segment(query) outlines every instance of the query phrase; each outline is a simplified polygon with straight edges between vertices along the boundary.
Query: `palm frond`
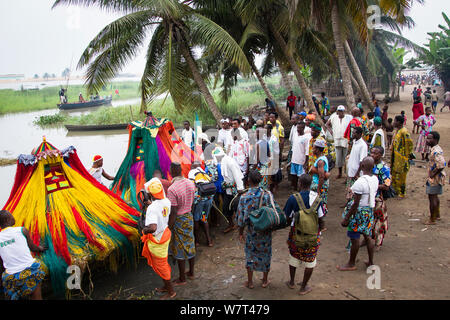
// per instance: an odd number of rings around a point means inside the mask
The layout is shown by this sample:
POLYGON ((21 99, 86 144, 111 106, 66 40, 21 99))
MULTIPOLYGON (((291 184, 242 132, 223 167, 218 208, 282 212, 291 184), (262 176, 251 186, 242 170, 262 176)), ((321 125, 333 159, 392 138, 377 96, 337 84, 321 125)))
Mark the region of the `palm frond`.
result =
POLYGON ((235 64, 244 75, 251 73, 251 68, 242 49, 236 41, 221 27, 213 21, 203 16, 196 13, 192 13, 193 19, 189 21, 189 27, 191 38, 194 44, 199 44, 211 51, 219 51, 227 59, 232 63, 235 64))

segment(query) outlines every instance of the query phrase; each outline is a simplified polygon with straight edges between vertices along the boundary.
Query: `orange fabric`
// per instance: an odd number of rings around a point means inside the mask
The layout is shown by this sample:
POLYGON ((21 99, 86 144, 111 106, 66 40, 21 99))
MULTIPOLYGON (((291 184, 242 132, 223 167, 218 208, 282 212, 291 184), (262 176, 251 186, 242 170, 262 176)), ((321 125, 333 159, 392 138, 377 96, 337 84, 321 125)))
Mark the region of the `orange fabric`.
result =
POLYGON ((151 266, 155 272, 157 274, 164 280, 171 280, 171 268, 168 262, 168 255, 163 258, 157 257, 151 253, 146 242, 150 241, 156 244, 162 244, 168 241, 170 241, 171 237, 171 232, 169 228, 166 228, 159 242, 155 238, 152 234, 147 234, 142 236, 141 239, 144 244, 142 252, 142 256, 146 258, 149 266, 151 266))

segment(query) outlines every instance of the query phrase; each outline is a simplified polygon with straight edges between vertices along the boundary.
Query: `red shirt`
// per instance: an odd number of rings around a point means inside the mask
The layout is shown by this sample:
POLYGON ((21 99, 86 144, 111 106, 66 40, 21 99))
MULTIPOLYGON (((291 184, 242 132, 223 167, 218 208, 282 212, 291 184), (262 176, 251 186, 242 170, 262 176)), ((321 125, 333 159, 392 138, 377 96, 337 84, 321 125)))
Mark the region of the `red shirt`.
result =
POLYGON ((417 97, 420 97, 422 92, 422 89, 417 89, 417 97))
POLYGON ((295 107, 296 96, 288 96, 287 100, 288 102, 289 107, 295 107))

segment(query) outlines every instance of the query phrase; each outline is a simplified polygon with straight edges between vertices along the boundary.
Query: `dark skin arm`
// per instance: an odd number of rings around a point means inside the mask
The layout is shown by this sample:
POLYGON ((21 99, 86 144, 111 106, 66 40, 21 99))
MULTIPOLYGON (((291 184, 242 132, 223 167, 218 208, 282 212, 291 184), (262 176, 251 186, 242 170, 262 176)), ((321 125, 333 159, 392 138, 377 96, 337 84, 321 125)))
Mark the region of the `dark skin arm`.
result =
POLYGON ((105 170, 103 170, 102 173, 103 177, 104 177, 109 180, 114 180, 114 177, 111 176, 107 174, 105 170))
POLYGON ((171 212, 169 216, 168 226, 171 231, 173 230, 173 225, 174 227, 175 220, 177 213, 177 207, 172 206, 171 208, 171 212))
POLYGON ((36 246, 32 240, 30 236, 29 232, 24 226, 23 231, 23 233, 26 238, 28 246, 31 252, 40 253, 41 253, 48 249, 47 248, 43 246, 36 246))
POLYGON ((155 224, 149 224, 149 225, 144 227, 142 231, 143 231, 143 235, 144 234, 154 233, 156 231, 157 227, 157 225, 155 224))
POLYGON ((341 226, 346 227, 348 226, 350 218, 357 212, 357 209, 359 205, 362 195, 358 194, 354 194, 354 202, 349 211, 342 221, 341 224, 341 226))

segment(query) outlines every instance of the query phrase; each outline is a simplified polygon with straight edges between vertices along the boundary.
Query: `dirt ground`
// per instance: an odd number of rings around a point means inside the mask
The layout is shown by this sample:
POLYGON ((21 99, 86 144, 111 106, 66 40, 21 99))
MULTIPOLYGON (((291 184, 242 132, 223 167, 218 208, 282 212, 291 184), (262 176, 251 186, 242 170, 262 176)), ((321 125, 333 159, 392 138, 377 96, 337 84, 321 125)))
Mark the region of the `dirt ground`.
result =
MULTIPOLYGON (((288 253, 286 242, 288 234, 288 228, 274 232, 273 237, 271 270, 268 276, 271 282, 267 288, 261 288, 261 273, 254 273, 255 289, 244 288, 243 283, 246 279, 244 246, 238 241, 238 231, 224 235, 221 227, 212 228, 214 247, 210 248, 203 244, 198 248, 195 271, 196 280, 189 280, 186 286, 176 287, 177 299, 192 299, 261 300, 265 299, 302 300, 336 299, 340 300, 369 299, 385 300, 408 299, 450 299, 450 229, 450 199, 447 185, 441 198, 441 220, 436 226, 426 226, 421 223, 428 215, 428 199, 425 193, 426 163, 418 160, 409 173, 407 180, 407 194, 404 200, 388 199, 389 228, 381 250, 375 253, 374 261, 381 269, 381 289, 368 289, 366 283, 369 276, 364 265, 367 255, 366 249, 362 247, 358 255, 357 270, 350 272, 341 272, 336 269, 336 265, 345 263, 349 257, 345 247, 348 241, 345 228, 340 226, 345 190, 344 179, 336 180, 337 170, 333 172, 330 183, 328 204, 329 210, 326 220, 328 229, 323 235, 317 259, 318 262, 309 284, 314 291, 305 296, 298 296, 298 287, 294 290, 289 289, 285 283, 289 278, 288 253)), ((94 290, 90 296, 94 299, 158 299, 153 288, 161 285, 161 281, 141 257, 137 269, 122 269, 118 275, 104 274, 93 275, 94 290)), ((402 110, 406 110, 408 131, 412 132, 412 86, 406 86, 405 91, 401 93, 401 101, 390 105, 389 116, 393 118, 402 110)), ((441 133, 440 145, 444 150, 446 159, 450 159, 450 112, 445 110, 443 114, 438 111, 435 129, 441 133)), ((275 200, 283 207, 288 197, 292 192, 284 170, 284 178, 275 200)), ((295 282, 301 282, 303 275, 303 269, 298 269, 295 282)), ((178 269, 172 264, 173 279, 178 275, 178 269)), ((413 134, 414 142, 418 135, 413 134)))

